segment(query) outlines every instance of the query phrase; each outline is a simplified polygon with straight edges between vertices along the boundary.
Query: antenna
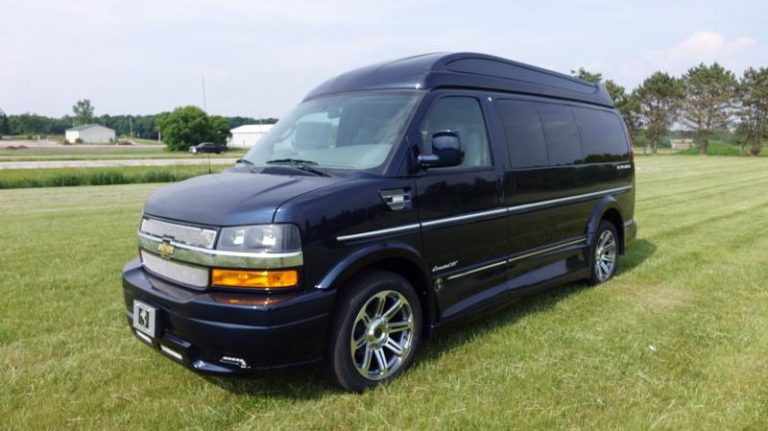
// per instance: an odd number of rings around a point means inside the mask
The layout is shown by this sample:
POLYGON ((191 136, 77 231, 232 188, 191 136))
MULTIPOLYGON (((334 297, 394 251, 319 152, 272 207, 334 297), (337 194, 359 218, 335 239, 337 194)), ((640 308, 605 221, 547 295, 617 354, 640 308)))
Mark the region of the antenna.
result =
POLYGON ((207 111, 206 95, 205 84, 205 80, 203 75, 202 80, 202 89, 203 105, 203 109, 206 113, 207 111))

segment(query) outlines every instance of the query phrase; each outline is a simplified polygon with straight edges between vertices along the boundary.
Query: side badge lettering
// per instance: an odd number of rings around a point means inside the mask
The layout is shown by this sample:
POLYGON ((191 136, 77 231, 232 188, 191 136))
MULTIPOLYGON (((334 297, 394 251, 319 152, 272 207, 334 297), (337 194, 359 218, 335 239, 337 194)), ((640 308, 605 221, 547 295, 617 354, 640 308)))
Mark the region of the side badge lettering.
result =
POLYGON ((432 269, 432 273, 448 269, 455 267, 458 263, 458 261, 457 260, 441 265, 435 265, 432 269))

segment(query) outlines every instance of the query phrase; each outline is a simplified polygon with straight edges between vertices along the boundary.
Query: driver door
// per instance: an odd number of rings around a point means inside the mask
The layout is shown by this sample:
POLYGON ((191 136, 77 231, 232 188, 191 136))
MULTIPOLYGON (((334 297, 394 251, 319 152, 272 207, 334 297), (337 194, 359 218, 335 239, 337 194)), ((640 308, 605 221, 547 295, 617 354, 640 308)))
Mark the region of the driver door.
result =
POLYGON ((419 127, 421 154, 431 154, 431 137, 437 132, 449 130, 458 134, 464 153, 463 162, 457 166, 428 169, 426 173, 416 180, 419 217, 422 224, 423 254, 436 283, 439 308, 443 318, 477 304, 484 295, 475 295, 493 287, 503 290, 506 273, 507 232, 506 211, 502 201, 500 157, 494 155, 486 122, 487 117, 481 99, 474 94, 444 92, 435 96, 419 127))

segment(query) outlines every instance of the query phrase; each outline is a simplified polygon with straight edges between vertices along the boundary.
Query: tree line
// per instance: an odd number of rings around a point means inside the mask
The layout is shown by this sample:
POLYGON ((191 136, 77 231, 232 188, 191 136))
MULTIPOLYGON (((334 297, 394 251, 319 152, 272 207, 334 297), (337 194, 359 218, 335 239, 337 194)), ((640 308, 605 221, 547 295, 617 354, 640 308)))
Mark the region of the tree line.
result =
MULTIPOLYGON (((16 136, 63 135, 67 129, 84 124, 98 124, 115 130, 117 136, 134 137, 148 139, 158 139, 162 133, 159 123, 161 118, 170 114, 169 112, 146 115, 95 115, 93 105, 89 99, 83 99, 76 102, 73 108, 73 113, 58 118, 29 113, 14 115, 8 115, 0 108, 0 137, 12 135, 16 136)), ((259 119, 242 116, 209 116, 213 117, 219 117, 223 120, 215 120, 218 126, 222 126, 228 130, 245 124, 254 124, 258 123, 271 124, 277 122, 277 118, 269 118, 259 119)))
POLYGON ((601 74, 588 71, 582 68, 572 72, 575 76, 593 82, 603 82, 634 137, 642 134, 648 141, 651 152, 656 153, 662 137, 668 134, 673 125, 690 131, 701 155, 706 154, 709 140, 724 130, 734 130, 737 142, 751 155, 759 155, 768 136, 768 68, 748 68, 739 79, 730 71, 715 62, 710 65, 700 64, 691 68, 679 78, 664 72, 655 72, 630 92, 610 79, 604 81, 601 74))
MULTIPOLYGON (((633 136, 646 138, 651 152, 656 153, 662 138, 667 135, 672 127, 689 131, 702 154, 706 154, 709 140, 724 131, 733 132, 737 142, 751 155, 761 154, 768 132, 768 68, 749 68, 739 77, 716 62, 710 65, 698 64, 679 77, 658 71, 647 78, 631 92, 610 79, 603 80, 602 74, 588 71, 583 68, 573 71, 574 75, 591 82, 603 82, 633 136)), ((209 115, 197 107, 191 106, 177 108, 173 111, 152 115, 96 115, 89 99, 81 99, 73 107, 73 115, 54 118, 34 114, 6 115, 0 108, 0 135, 63 135, 66 129, 77 125, 95 123, 114 129, 118 136, 130 136, 157 140, 161 135, 171 149, 183 150, 194 144, 204 141, 223 143, 232 128, 245 124, 261 123, 270 124, 277 122, 276 118, 258 119, 247 117, 228 117, 209 115)))

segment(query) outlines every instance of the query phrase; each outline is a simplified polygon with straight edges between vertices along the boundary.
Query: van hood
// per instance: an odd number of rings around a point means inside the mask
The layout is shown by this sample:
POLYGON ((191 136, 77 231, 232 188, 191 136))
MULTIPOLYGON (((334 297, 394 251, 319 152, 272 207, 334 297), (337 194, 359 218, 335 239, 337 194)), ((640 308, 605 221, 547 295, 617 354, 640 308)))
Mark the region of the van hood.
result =
POLYGON ((228 226, 271 223, 276 208, 289 199, 346 180, 339 177, 328 177, 237 172, 227 172, 219 174, 200 176, 165 187, 153 193, 147 200, 144 210, 145 214, 167 219, 196 224, 215 226, 228 226))

